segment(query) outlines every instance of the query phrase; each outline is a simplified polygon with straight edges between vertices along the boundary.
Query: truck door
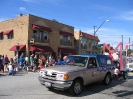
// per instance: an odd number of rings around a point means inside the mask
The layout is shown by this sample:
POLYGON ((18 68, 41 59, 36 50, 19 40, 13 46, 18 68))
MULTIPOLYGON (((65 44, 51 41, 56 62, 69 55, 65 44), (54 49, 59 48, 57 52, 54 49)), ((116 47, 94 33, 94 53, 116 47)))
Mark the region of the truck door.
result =
POLYGON ((88 62, 86 74, 88 75, 87 82, 88 83, 94 82, 100 80, 100 73, 98 65, 95 57, 90 57, 88 62))

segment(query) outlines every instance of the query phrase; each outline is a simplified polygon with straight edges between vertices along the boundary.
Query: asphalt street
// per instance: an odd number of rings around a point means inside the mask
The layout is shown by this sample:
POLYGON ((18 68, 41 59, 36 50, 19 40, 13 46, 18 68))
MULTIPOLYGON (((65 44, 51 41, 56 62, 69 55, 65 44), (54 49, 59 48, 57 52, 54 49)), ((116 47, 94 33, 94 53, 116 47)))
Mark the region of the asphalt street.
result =
POLYGON ((100 82, 95 83, 87 85, 81 94, 75 97, 76 96, 72 96, 66 91, 55 90, 51 90, 47 89, 43 84, 42 86, 38 80, 38 77, 39 73, 36 73, 30 72, 27 74, 25 74, 21 72, 13 76, 8 76, 4 74, 5 75, 0 75, 0 99, 78 99, 76 98, 85 99, 132 99, 133 95, 133 78, 132 73, 128 78, 128 80, 124 81, 123 79, 117 80, 113 80, 111 84, 107 86, 104 85, 100 82))

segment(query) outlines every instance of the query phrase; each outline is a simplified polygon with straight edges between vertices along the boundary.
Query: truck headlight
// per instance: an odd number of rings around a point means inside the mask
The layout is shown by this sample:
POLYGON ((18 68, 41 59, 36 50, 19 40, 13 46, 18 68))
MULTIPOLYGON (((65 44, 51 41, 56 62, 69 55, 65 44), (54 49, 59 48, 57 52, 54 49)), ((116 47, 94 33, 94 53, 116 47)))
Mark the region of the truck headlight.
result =
POLYGON ((69 76, 66 74, 57 74, 56 79, 57 80, 68 80, 69 76))
POLYGON ((45 76, 46 72, 47 71, 42 70, 39 72, 39 76, 45 76))

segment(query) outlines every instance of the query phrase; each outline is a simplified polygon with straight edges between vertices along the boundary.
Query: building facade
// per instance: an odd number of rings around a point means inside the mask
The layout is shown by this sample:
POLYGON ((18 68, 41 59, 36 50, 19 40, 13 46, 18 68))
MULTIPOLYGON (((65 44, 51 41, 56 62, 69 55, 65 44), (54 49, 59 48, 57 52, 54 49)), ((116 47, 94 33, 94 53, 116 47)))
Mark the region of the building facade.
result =
POLYGON ((100 42, 99 38, 96 36, 91 35, 83 32, 81 30, 79 31, 75 31, 74 34, 75 39, 74 42, 74 49, 75 49, 77 54, 82 54, 93 53, 97 53, 98 51, 98 42, 100 42))
POLYGON ((74 27, 60 23, 54 20, 50 20, 39 17, 33 15, 27 14, 29 15, 24 15, 20 14, 17 18, 12 19, 1 22, 0 23, 0 47, 1 49, 0 54, 3 55, 8 55, 9 58, 14 57, 18 51, 19 55, 23 52, 25 56, 28 56, 32 54, 33 53, 42 53, 46 55, 51 55, 55 57, 56 57, 60 56, 61 58, 65 55, 71 54, 75 54, 74 45, 74 27), (17 50, 17 46, 19 46, 19 50, 17 50))

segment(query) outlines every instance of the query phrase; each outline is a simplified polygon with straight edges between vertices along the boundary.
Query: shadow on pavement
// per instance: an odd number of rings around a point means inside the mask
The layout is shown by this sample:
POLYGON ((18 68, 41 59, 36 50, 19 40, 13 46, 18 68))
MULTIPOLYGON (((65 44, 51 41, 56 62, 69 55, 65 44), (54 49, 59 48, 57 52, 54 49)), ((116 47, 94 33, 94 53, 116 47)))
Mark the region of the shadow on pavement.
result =
MULTIPOLYGON (((119 91, 112 88, 118 85, 122 85, 124 83, 128 82, 128 79, 133 79, 133 76, 129 76, 127 80, 123 80, 123 78, 122 78, 118 80, 111 80, 113 81, 109 84, 111 85, 103 85, 102 82, 98 82, 90 84, 84 87, 84 89, 80 95, 76 96, 77 97, 82 97, 87 96, 98 93, 111 95, 112 96, 119 97, 119 98, 124 96, 133 94, 133 91, 123 90, 119 90, 119 91), (105 90, 108 90, 109 88, 110 90, 106 92, 105 90)), ((71 98, 72 97, 76 97, 71 95, 70 95, 68 91, 64 91, 52 89, 49 90, 57 94, 60 94, 65 95, 71 98)), ((127 87, 129 87, 128 85, 127 87)), ((133 85, 132 86, 133 88, 133 85)))
MULTIPOLYGON (((14 76, 23 76, 27 73, 22 72, 18 72, 12 76, 14 76)), ((5 74, 0 74, 0 78, 1 77, 11 76, 13 75, 8 75, 8 73, 3 73, 5 74)))

